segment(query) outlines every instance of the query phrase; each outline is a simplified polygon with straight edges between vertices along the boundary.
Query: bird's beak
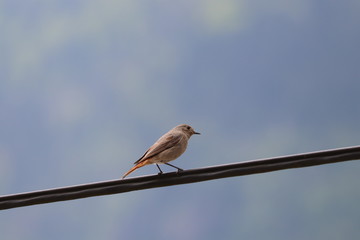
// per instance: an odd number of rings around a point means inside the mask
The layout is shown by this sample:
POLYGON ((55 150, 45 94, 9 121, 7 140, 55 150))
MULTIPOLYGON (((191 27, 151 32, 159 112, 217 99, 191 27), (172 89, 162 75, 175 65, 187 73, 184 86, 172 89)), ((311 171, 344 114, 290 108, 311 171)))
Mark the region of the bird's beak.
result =
POLYGON ((199 132, 195 132, 194 130, 194 134, 201 135, 199 132))

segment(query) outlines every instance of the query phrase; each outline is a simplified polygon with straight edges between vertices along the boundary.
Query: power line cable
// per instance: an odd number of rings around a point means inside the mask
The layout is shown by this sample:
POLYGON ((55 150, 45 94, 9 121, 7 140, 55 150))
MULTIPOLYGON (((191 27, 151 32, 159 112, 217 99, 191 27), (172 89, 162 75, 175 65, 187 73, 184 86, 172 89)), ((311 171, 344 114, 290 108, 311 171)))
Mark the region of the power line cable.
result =
POLYGON ((177 173, 167 173, 160 175, 155 175, 140 177, 86 184, 46 190, 2 196, 0 198, 0 210, 53 202, 71 200, 90 197, 128 192, 145 189, 192 183, 223 178, 263 173, 280 170, 313 166, 360 159, 360 146, 342 148, 316 152, 270 158, 216 166, 187 170, 177 173))

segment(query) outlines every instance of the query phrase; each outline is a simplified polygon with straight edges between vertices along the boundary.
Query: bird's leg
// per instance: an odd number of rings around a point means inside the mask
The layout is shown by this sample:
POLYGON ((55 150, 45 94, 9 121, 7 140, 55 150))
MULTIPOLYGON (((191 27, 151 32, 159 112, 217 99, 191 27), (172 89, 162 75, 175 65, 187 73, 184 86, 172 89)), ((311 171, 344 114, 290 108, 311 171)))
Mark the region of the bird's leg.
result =
POLYGON ((156 165, 159 171, 158 175, 164 174, 163 173, 161 169, 157 163, 156 165))
POLYGON ((179 172, 184 171, 184 170, 180 168, 168 163, 163 163, 165 164, 172 167, 177 169, 178 171, 179 172))

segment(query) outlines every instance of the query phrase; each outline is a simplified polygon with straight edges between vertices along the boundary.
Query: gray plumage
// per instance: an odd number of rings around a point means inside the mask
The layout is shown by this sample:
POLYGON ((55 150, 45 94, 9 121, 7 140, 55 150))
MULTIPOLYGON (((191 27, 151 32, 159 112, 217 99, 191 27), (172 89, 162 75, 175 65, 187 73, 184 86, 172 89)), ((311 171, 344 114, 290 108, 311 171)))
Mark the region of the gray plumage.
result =
POLYGON ((150 164, 156 164, 160 171, 161 174, 162 172, 157 164, 163 163, 171 166, 181 170, 183 170, 170 164, 167 163, 174 160, 184 153, 188 145, 188 141, 193 134, 201 134, 194 130, 190 125, 182 124, 175 127, 169 131, 157 140, 144 154, 140 159, 135 162, 135 166, 126 173, 124 174, 123 179, 132 172, 141 167, 150 164))

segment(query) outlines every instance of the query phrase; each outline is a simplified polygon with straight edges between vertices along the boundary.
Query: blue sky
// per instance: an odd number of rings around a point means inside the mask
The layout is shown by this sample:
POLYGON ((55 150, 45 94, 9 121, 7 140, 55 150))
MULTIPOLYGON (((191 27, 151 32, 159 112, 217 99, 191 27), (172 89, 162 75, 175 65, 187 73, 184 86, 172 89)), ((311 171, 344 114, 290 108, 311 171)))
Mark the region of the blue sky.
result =
MULTIPOLYGON (((359 145, 360 40, 359 19, 360 3, 356 1, 266 1, 262 0, 190 1, 14 1, 0 1, 0 110, 0 195, 116 179, 123 175, 156 139, 178 123, 189 123, 203 135, 191 138, 187 152, 173 164, 185 169, 355 145, 359 145)), ((357 207, 360 197, 357 184, 360 164, 353 162, 265 174, 95 198, 3 211, 0 216, 0 231, 6 239, 122 238, 179 239, 264 239, 353 239, 360 235, 357 224, 360 214, 357 207)), ((154 174, 157 168, 150 166, 136 171, 132 176, 154 174)))

